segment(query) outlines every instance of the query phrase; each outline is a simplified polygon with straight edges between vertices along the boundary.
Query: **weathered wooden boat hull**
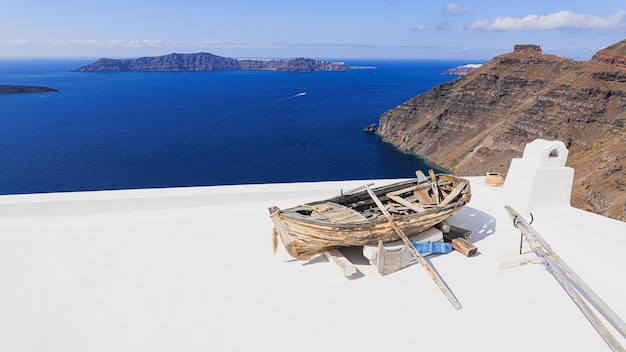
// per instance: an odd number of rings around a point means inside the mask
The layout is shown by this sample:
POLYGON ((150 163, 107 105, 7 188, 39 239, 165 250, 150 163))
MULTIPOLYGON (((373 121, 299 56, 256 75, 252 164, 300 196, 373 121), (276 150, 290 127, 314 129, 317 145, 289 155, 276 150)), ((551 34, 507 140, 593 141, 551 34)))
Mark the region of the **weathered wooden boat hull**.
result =
MULTIPOLYGON (((305 259, 338 247, 369 245, 398 240, 399 236, 386 217, 382 216, 368 218, 362 214, 375 212, 375 206, 366 190, 352 194, 339 196, 321 201, 313 202, 283 210, 274 207, 270 207, 270 216, 275 225, 274 232, 279 236, 285 248, 290 255, 299 259, 305 259)), ((438 183, 442 183, 441 190, 441 198, 447 194, 455 199, 432 200, 445 205, 439 206, 434 204, 417 211, 409 210, 404 214, 394 214, 394 221, 405 233, 410 234, 421 232, 436 225, 457 211, 470 200, 471 194, 467 180, 448 175, 437 175, 438 183)), ((408 180, 373 189, 374 193, 386 203, 390 204, 394 201, 387 195, 411 189, 404 193, 419 193, 432 197, 431 181, 418 183, 417 180, 408 180)), ((415 208, 421 208, 424 204, 417 203, 415 208)))

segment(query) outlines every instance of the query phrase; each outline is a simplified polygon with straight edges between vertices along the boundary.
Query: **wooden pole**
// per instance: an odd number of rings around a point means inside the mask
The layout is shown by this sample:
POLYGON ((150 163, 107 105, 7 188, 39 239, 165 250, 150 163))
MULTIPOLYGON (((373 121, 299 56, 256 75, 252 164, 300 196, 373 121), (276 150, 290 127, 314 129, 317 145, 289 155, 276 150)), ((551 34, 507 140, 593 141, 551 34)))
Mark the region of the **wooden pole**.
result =
POLYGON ((357 268, 337 249, 333 249, 323 253, 326 258, 331 262, 337 265, 340 269, 344 277, 349 277, 357 273, 357 268))
POLYGON ((420 263, 427 271, 443 293, 456 310, 463 308, 456 298, 440 277, 434 270, 432 267, 419 252, 397 224, 395 222, 391 214, 386 209, 380 200, 368 186, 365 186, 365 188, 378 207, 387 218, 393 228, 420 263))
POLYGON ((440 194, 437 182, 435 172, 431 169, 430 168, 429 173, 430 179, 432 191, 433 191, 433 196, 435 199, 437 205, 440 206, 440 194))
POLYGON ((570 278, 589 298, 597 309, 624 335, 624 323, 580 278, 551 248, 548 244, 526 221, 519 213, 507 205, 505 208, 513 221, 515 227, 519 229, 532 250, 543 260, 546 267, 561 285, 601 336, 613 351, 626 351, 593 312, 573 286, 566 278, 570 278))

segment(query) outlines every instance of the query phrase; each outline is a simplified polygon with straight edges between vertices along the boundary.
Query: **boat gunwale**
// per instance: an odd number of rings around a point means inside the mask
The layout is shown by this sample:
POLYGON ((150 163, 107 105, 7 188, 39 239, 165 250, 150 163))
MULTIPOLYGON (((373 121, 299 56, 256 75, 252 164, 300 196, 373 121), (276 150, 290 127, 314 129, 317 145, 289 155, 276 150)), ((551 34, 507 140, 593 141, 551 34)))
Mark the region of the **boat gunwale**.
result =
MULTIPOLYGON (((279 211, 278 217, 285 220, 301 223, 306 223, 314 227, 327 228, 331 227, 338 230, 348 230, 365 226, 374 226, 380 224, 388 224, 387 218, 381 217, 373 219, 369 219, 358 222, 342 223, 333 223, 325 219, 310 216, 301 214, 292 209, 303 208, 307 205, 303 205, 279 211)), ((428 215, 444 212, 450 209, 455 209, 468 203, 466 202, 457 201, 440 208, 428 208, 423 212, 416 212, 405 215, 394 215, 394 221, 400 225, 404 223, 409 223, 415 220, 419 220, 428 215)), ((315 203, 318 204, 323 204, 327 202, 315 203)))
MULTIPOLYGON (((339 201, 350 198, 366 200, 369 196, 366 190, 351 194, 341 195, 318 201, 313 201, 285 209, 279 209, 277 216, 282 219, 296 222, 309 224, 311 227, 320 228, 330 228, 341 231, 352 230, 365 226, 376 226, 380 224, 387 224, 388 220, 383 217, 355 222, 345 223, 334 223, 320 217, 315 217, 299 213, 296 209, 302 209, 313 210, 310 206, 322 204, 333 203, 345 206, 346 201, 339 201)), ((431 214, 445 212, 450 209, 456 209, 468 203, 472 193, 464 193, 465 197, 461 196, 457 201, 451 202, 443 207, 428 207, 422 212, 415 212, 408 214, 394 214, 394 221, 400 225, 413 222, 431 214)), ((385 194, 405 188, 408 184, 417 186, 429 184, 431 182, 419 182, 415 179, 411 179, 372 189, 376 195, 382 199, 387 198, 385 194)), ((436 176, 446 179, 452 179, 458 183, 465 181, 469 191, 469 182, 463 178, 457 176, 446 174, 440 174, 436 176)))

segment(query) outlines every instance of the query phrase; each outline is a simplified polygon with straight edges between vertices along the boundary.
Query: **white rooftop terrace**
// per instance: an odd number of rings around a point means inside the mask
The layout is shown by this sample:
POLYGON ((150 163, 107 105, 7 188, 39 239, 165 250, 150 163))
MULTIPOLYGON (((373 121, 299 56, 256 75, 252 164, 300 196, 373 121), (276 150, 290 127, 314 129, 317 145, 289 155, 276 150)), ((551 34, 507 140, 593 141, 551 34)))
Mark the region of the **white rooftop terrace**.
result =
MULTIPOLYGON (((608 346, 555 279, 540 263, 499 270, 501 256, 519 251, 520 234, 503 207, 509 204, 525 216, 533 212, 532 226, 588 285, 623 319, 626 315, 626 224, 568 206, 573 170, 564 166, 568 151, 558 142, 538 141, 529 144, 522 159, 514 159, 503 188, 486 186, 484 177, 471 177, 472 201, 448 220, 453 224, 471 230, 478 253, 470 258, 455 252, 427 257, 464 308, 455 310, 419 263, 381 277, 355 247, 341 250, 360 270, 351 280, 343 277, 340 270, 321 255, 305 261, 292 259, 280 245, 277 254, 272 254, 269 206, 287 207, 332 196, 373 181, 378 186, 398 180, 373 180, 63 193, 0 196, 0 351, 338 351, 407 350, 440 351, 478 350, 485 351, 609 351, 608 346)), ((609 329, 621 345, 626 347, 626 338, 607 323, 609 329)))

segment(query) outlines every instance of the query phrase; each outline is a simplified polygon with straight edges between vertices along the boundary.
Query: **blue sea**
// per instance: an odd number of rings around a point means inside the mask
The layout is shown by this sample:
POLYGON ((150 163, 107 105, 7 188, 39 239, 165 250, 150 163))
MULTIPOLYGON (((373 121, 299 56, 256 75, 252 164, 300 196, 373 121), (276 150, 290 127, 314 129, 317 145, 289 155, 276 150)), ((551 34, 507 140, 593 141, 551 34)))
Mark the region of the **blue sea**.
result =
POLYGON ((197 72, 74 73, 70 70, 95 61, 90 59, 0 59, 0 84, 41 85, 57 89, 62 92, 0 95, 0 194, 241 184, 412 177, 416 169, 432 168, 419 158, 402 153, 373 134, 362 131, 367 124, 376 123, 384 112, 437 85, 456 77, 440 74, 446 69, 467 63, 462 61, 341 60, 352 66, 373 66, 344 72, 288 73, 259 71, 197 72))

